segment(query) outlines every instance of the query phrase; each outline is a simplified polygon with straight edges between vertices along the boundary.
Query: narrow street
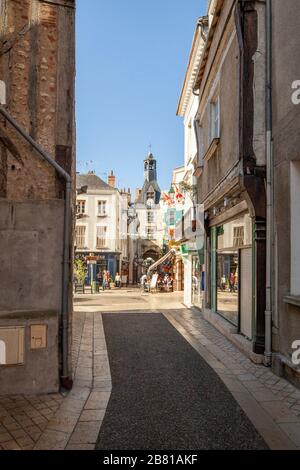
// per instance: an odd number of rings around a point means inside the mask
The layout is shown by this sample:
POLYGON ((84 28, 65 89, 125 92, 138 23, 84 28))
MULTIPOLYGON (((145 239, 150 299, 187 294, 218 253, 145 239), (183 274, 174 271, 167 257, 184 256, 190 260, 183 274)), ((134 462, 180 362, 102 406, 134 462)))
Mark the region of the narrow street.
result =
POLYGON ((268 368, 253 363, 206 321, 197 309, 186 309, 181 302, 183 296, 179 293, 161 294, 145 294, 136 289, 103 291, 97 295, 76 295, 75 301, 73 358, 74 362, 75 378, 73 390, 65 397, 60 406, 32 447, 36 449, 183 449, 295 449, 300 447, 300 392, 285 380, 274 375, 268 368))

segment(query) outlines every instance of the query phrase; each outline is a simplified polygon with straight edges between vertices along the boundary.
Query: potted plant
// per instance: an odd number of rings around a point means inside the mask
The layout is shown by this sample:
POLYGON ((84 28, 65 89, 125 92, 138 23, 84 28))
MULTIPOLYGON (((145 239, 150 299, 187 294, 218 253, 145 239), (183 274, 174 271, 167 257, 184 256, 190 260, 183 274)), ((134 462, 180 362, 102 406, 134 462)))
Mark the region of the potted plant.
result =
POLYGON ((74 264, 74 270, 75 288, 75 292, 82 291, 84 294, 84 289, 85 281, 87 277, 87 268, 85 262, 80 259, 75 259, 74 264))

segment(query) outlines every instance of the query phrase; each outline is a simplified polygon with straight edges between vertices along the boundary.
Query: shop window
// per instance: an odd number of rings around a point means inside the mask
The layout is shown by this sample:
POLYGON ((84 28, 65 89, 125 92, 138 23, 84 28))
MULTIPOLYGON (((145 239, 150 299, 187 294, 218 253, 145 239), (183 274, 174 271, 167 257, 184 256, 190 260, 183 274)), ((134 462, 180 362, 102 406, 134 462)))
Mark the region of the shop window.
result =
POLYGON ((237 326, 238 324, 238 304, 239 282, 239 259, 238 252, 217 252, 217 311, 233 324, 237 326))
POLYGON ((84 226, 77 226, 75 229, 76 247, 77 249, 81 248, 85 248, 86 229, 86 227, 84 226))

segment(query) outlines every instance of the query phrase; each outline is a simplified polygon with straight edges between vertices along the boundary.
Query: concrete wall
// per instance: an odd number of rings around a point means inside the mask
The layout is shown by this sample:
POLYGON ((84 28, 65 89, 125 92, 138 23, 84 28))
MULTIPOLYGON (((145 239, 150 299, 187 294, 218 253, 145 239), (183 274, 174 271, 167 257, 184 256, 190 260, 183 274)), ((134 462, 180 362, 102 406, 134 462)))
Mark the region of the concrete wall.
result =
POLYGON ((291 191, 293 191, 293 199, 300 198, 300 190, 298 185, 291 188, 290 173, 291 161, 300 162, 299 140, 300 136, 300 105, 292 103, 292 85, 295 80, 300 80, 300 40, 299 33, 300 25, 299 4, 298 0, 289 0, 285 2, 278 0, 272 0, 273 14, 273 112, 274 166, 275 216, 275 285, 273 340, 273 349, 282 355, 286 360, 290 361, 292 352, 292 341, 300 339, 300 306, 285 303, 284 298, 291 293, 291 247, 292 237, 294 243, 299 244, 299 228, 295 227, 295 233, 291 232, 291 191))
MULTIPOLYGON (((1 366, 0 393, 44 392, 57 390, 59 385, 60 340, 58 334, 61 310, 62 284, 62 241, 65 184, 49 164, 44 161, 4 118, 0 118, 0 326, 21 325, 25 326, 25 364, 17 366, 1 366), (36 321, 47 326, 47 345, 45 349, 30 350, 29 324, 36 321)), ((75 76, 75 0, 66 0, 62 2, 33 0, 0 0, 0 79, 6 84, 6 100, 7 110, 24 129, 73 177, 75 172, 74 80, 75 76)), ((69 314, 71 327, 72 309, 72 294, 71 273, 69 287, 69 314)), ((70 255, 72 258, 73 236, 70 232, 70 255)), ((69 364, 71 367, 71 357, 69 353, 69 364)))

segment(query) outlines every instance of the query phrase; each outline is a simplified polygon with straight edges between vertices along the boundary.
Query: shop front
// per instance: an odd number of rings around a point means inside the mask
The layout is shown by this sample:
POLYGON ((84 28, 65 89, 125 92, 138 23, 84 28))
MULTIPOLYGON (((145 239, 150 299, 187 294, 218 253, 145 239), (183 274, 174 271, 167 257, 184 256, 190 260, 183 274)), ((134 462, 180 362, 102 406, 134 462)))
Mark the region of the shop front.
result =
POLYGON ((187 242, 181 246, 181 251, 184 268, 184 302, 187 307, 191 307, 194 306, 202 310, 203 296, 204 298, 205 278, 204 255, 202 244, 202 240, 195 240, 187 242))
POLYGON ((116 272, 119 272, 119 267, 120 263, 119 259, 119 255, 115 253, 87 253, 81 252, 83 253, 76 253, 75 258, 80 259, 86 263, 87 267, 87 275, 85 283, 87 285, 92 285, 93 281, 99 282, 102 276, 103 271, 109 271, 113 280, 115 278, 116 272))
POLYGON ((248 213, 247 213, 232 220, 211 228, 211 302, 212 310, 220 315, 233 325, 237 327, 238 331, 251 340, 253 334, 252 330, 253 326, 252 297, 253 288, 252 269, 253 260, 252 251, 252 221, 248 213))

